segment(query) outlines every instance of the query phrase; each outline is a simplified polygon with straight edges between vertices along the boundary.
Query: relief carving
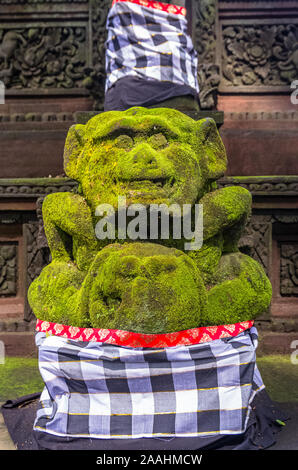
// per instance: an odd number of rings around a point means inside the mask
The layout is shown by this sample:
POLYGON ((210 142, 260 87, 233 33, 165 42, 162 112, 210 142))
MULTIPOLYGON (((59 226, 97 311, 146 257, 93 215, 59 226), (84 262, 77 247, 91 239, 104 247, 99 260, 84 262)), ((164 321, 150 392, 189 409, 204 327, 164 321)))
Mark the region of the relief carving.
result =
POLYGON ((286 296, 298 296, 298 243, 290 244, 283 243, 281 247, 280 286, 280 291, 281 295, 286 296))
MULTIPOLYGON (((27 279, 26 283, 27 289, 31 283, 40 273, 43 267, 49 263, 49 252, 48 248, 40 243, 40 233, 42 229, 38 221, 24 224, 24 232, 26 240, 27 271, 27 279)), ((26 298, 25 303, 24 320, 29 321, 34 317, 33 313, 26 298)))
POLYGON ((198 54, 198 79, 200 90, 199 96, 201 109, 212 109, 216 108, 217 96, 217 91, 220 80, 219 67, 216 63, 216 31, 215 27, 217 11, 217 0, 203 0, 194 2, 193 11, 194 16, 193 35, 193 42, 198 54))
POLYGON ((280 86, 289 84, 297 77, 298 65, 298 24, 272 25, 256 25, 240 26, 236 25, 230 26, 223 26, 222 34, 223 36, 223 51, 222 64, 223 84, 230 86, 280 86))
POLYGON ((58 27, 42 27, 11 29, 0 29, 0 78, 7 88, 70 88, 81 87, 85 76, 84 70, 87 66, 86 39, 86 29, 82 27, 58 27))
POLYGON ((105 84, 105 79, 106 75, 105 70, 105 43, 107 35, 106 26, 106 22, 108 11, 111 5, 111 0, 102 0, 100 3, 96 2, 91 2, 92 43, 92 66, 86 69, 86 77, 83 84, 89 91, 94 100, 93 108, 97 110, 103 110, 104 106, 105 84))
POLYGON ((271 228, 272 216, 262 216, 253 215, 250 220, 245 229, 245 231, 240 241, 239 247, 241 251, 248 254, 252 257, 262 265, 267 275, 269 274, 270 252, 271 228))
POLYGON ((16 295, 17 291, 17 249, 16 245, 0 243, 0 297, 16 295))

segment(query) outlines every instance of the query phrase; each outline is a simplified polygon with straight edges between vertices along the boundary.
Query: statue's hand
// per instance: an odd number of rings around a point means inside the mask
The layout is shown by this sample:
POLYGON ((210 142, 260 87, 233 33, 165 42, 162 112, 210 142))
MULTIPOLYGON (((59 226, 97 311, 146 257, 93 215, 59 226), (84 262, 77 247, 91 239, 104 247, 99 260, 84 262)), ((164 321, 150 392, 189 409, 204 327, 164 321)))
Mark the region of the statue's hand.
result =
POLYGON ((251 210, 251 195, 249 191, 239 186, 230 186, 207 193, 200 199, 199 203, 203 205, 204 241, 208 240, 213 237, 222 234, 224 242, 223 251, 226 252, 238 251, 237 245, 251 210))
POLYGON ((251 210, 251 194, 243 187, 227 187, 207 193, 201 198, 199 202, 203 207, 203 245, 201 249, 188 252, 189 256, 194 259, 202 274, 206 287, 208 288, 215 283, 213 276, 223 253, 229 253, 238 252, 238 243, 251 210))
POLYGON ((92 261, 97 249, 97 242, 92 221, 92 216, 91 211, 85 200, 82 196, 72 193, 67 192, 63 193, 54 193, 47 196, 44 201, 42 208, 45 232, 53 260, 58 260, 67 262, 71 261, 75 262, 80 270, 87 270, 92 261))
POLYGON ((214 274, 213 278, 214 286, 208 290, 208 313, 205 319, 205 324, 211 325, 233 323, 255 319, 259 315, 265 312, 270 303, 272 292, 271 284, 260 264, 252 258, 239 252, 223 255, 214 274))

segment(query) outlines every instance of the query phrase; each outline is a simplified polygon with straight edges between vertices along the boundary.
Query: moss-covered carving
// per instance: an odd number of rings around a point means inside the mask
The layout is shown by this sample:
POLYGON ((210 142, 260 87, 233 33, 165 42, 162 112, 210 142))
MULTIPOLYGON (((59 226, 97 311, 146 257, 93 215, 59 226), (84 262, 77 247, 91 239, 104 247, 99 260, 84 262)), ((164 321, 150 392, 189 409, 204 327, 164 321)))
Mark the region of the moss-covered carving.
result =
POLYGON ((46 197, 43 206, 45 230, 53 260, 31 285, 28 294, 30 304, 36 316, 42 319, 78 326, 125 329, 146 333, 163 333, 206 325, 221 324, 253 319, 269 306, 271 295, 271 286, 261 266, 251 258, 239 252, 238 242, 250 212, 252 195, 242 187, 216 188, 216 180, 224 174, 227 162, 225 150, 213 119, 203 119, 197 122, 176 110, 163 108, 156 109, 132 108, 123 112, 111 111, 94 116, 86 125, 75 125, 70 128, 65 145, 64 164, 66 174, 79 182, 79 193, 54 193, 46 197), (138 203, 146 204, 203 204, 204 240, 201 250, 183 252, 184 246, 183 240, 156 240, 152 243, 115 240, 98 240, 95 235, 96 207, 104 202, 110 204, 117 210, 119 196, 125 196, 127 204, 138 203))
POLYGON ((195 263, 185 254, 179 250, 149 243, 130 243, 120 244, 116 243, 107 246, 97 253, 87 275, 83 278, 71 262, 67 264, 58 260, 54 261, 43 270, 38 281, 31 289, 31 297, 35 298, 35 307, 40 313, 41 318, 73 325, 116 329, 120 327, 125 330, 149 333, 153 331, 159 333, 197 327, 205 316, 207 294, 199 271, 195 263))

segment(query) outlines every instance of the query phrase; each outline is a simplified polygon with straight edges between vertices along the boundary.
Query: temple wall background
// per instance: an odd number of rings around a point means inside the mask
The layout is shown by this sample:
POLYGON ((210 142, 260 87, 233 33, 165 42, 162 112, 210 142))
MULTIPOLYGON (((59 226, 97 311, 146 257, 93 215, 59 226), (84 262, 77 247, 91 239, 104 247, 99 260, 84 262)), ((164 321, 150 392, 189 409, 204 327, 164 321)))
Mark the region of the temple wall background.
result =
MULTIPOLYGON (((215 118, 227 150, 229 161, 227 175, 220 181, 220 185, 240 184, 253 193, 253 213, 241 242, 241 249, 262 263, 273 284, 273 297, 271 307, 257 323, 261 333, 263 352, 269 351, 289 353, 292 339, 297 339, 298 320, 298 106, 293 98, 294 89, 291 85, 298 77, 298 1, 238 1, 192 0, 191 27, 194 44, 198 52, 201 116, 209 115, 215 118)), ((8 348, 7 354, 22 354, 33 349, 34 318, 26 300, 26 288, 49 260, 48 248, 42 232, 41 211, 42 198, 50 192, 70 190, 76 184, 63 176, 62 158, 65 136, 70 125, 88 118, 90 112, 100 112, 103 108, 105 74, 104 63, 105 22, 111 0, 0 0, 0 79, 5 85, 5 103, 0 105, 0 340, 4 338, 8 348)))

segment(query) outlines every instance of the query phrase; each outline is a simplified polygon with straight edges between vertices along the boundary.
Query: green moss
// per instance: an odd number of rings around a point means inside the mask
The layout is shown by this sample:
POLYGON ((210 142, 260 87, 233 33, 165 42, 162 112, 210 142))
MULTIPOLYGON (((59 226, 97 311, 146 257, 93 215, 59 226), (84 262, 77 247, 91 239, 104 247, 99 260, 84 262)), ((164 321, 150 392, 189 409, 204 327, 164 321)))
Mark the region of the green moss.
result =
POLYGON ((28 290, 28 302, 38 318, 45 320, 69 325, 80 326, 89 326, 88 316, 79 311, 79 305, 80 289, 85 277, 85 273, 79 271, 73 262, 69 261, 68 263, 54 260, 47 266, 43 269, 39 277, 33 281, 28 290))
POLYGON ((0 178, 0 186, 9 186, 13 185, 22 186, 42 186, 40 187, 47 186, 57 186, 66 185, 74 182, 70 178, 66 177, 56 177, 52 178, 48 177, 42 177, 38 178, 0 178))
POLYGON ((123 112, 113 111, 96 115, 85 125, 75 125, 70 128, 65 144, 64 163, 66 175, 78 181, 78 193, 57 193, 47 196, 43 204, 44 225, 53 261, 30 286, 28 298, 35 315, 41 319, 79 326, 123 329, 146 333, 163 333, 206 325, 229 323, 254 318, 269 305, 271 293, 271 286, 262 269, 255 261, 239 253, 237 245, 251 209, 251 194, 243 187, 228 187, 217 189, 216 180, 224 174, 227 162, 225 150, 213 120, 207 118, 197 122, 179 111, 164 108, 148 109, 138 107, 123 112), (194 213, 194 203, 203 204, 204 244, 200 251, 183 253, 185 240, 163 240, 159 237, 154 243, 117 243, 117 238, 111 246, 108 239, 100 241, 95 238, 96 209, 99 204, 110 204, 117 210, 119 196, 125 196, 127 205, 134 203, 148 204, 190 204, 194 213))
POLYGON ((93 279, 88 301, 92 326, 100 328, 115 328, 144 333, 163 333, 196 327, 200 322, 206 308, 206 291, 199 272, 193 262, 184 254, 180 251, 155 244, 147 243, 130 243, 122 245, 110 245, 102 250, 97 259, 92 266, 87 278, 93 279))
POLYGON ((298 390, 297 386, 298 380, 298 368, 296 364, 291 363, 290 355, 270 355, 268 356, 257 357, 257 364, 264 382, 267 390, 272 400, 279 402, 298 402, 298 390))
POLYGON ((82 193, 93 210, 101 203, 110 203, 116 208, 119 195, 126 196, 128 203, 165 203, 192 204, 204 193, 207 181, 213 181, 224 173, 226 166, 226 154, 214 121, 209 119, 203 119, 197 122, 184 114, 172 109, 162 108, 156 109, 132 108, 124 112, 112 111, 96 115, 85 125, 71 126, 65 145, 64 164, 66 174, 80 182, 82 193))
POLYGON ((260 184, 265 181, 266 182, 278 183, 278 182, 282 183, 283 182, 288 182, 288 183, 297 181, 297 175, 260 175, 258 176, 229 176, 225 177, 225 181, 226 180, 232 184, 239 183, 245 183, 243 184, 253 183, 260 184))
POLYGON ((180 251, 155 244, 143 243, 126 243, 122 245, 116 244, 107 246, 98 253, 86 277, 72 265, 54 261, 44 269, 38 279, 31 284, 29 291, 29 301, 34 311, 39 312, 39 317, 44 320, 84 327, 89 326, 100 328, 114 328, 146 333, 163 333, 196 327, 200 322, 206 308, 206 291, 199 272, 193 261, 180 251))
MULTIPOLYGON (((244 188, 234 186, 236 187, 227 187, 210 192, 204 195, 199 201, 203 206, 204 232, 204 240, 206 240, 221 232, 229 230, 237 224, 241 231, 250 213, 252 198, 248 190, 244 188)), ((239 242, 236 238, 235 242, 239 242)))
POLYGON ((224 254, 218 265, 217 270, 213 277, 213 281, 216 285, 208 291, 208 313, 204 319, 205 325, 217 325, 229 323, 235 323, 254 319, 268 308, 272 294, 272 287, 261 265, 251 258, 241 253, 224 254))
POLYGON ((5 401, 9 399, 16 399, 16 398, 34 393, 41 392, 44 386, 43 382, 38 369, 38 362, 36 358, 13 357, 6 357, 4 364, 0 365, 0 401, 5 401))
POLYGON ((217 267, 222 255, 223 243, 223 237, 221 233, 220 234, 206 240, 203 244, 202 248, 198 250, 193 250, 188 253, 189 257, 192 258, 198 267, 202 275, 205 285, 208 286, 211 284, 217 267))
POLYGON ((67 262, 75 260, 77 265, 80 270, 86 270, 90 265, 96 252, 99 248, 99 243, 95 236, 93 224, 93 216, 84 198, 77 194, 66 193, 56 193, 48 195, 44 200, 42 208, 45 231, 53 259, 67 262))

